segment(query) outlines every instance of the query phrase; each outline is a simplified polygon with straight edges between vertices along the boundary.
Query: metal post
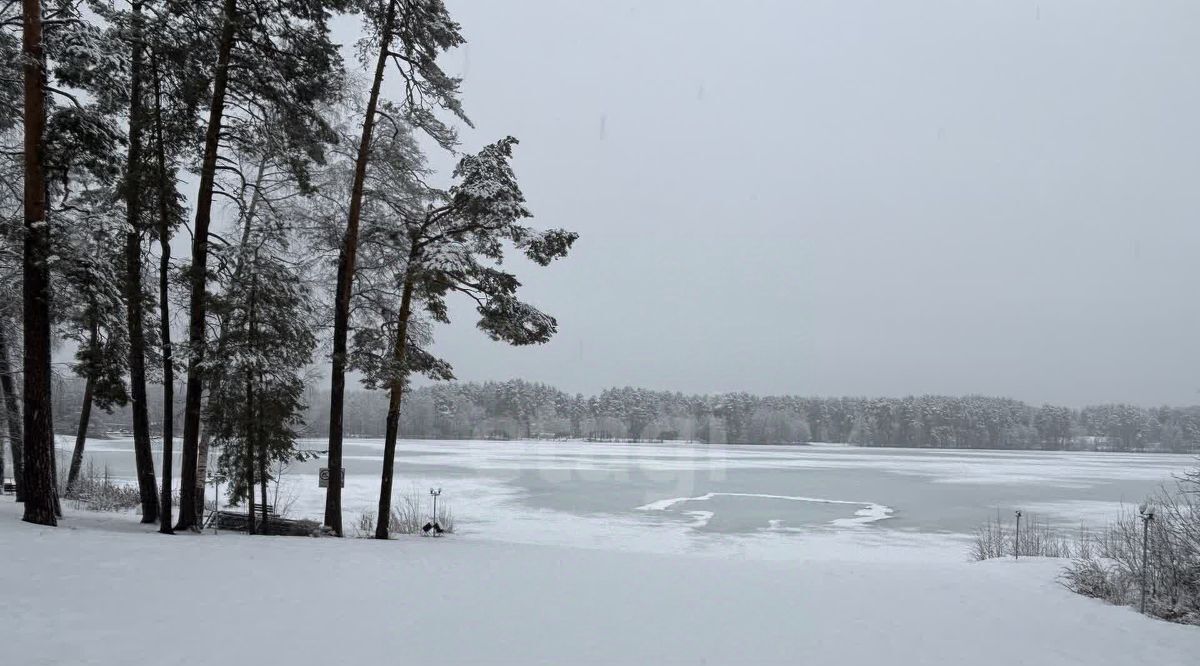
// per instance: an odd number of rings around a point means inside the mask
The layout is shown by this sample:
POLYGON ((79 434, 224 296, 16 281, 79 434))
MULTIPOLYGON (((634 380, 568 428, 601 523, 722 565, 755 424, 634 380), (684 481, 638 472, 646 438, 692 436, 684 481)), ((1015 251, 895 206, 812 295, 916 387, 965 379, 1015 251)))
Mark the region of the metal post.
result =
POLYGON ((211 472, 212 468, 212 452, 211 447, 206 453, 204 486, 207 497, 207 488, 210 484, 214 486, 214 511, 210 514, 207 509, 207 498, 200 508, 200 528, 202 533, 204 527, 207 523, 210 517, 213 523, 214 534, 219 534, 219 503, 220 485, 219 478, 211 472))
POLYGON ((1139 512, 1143 521, 1143 543, 1141 599, 1140 603, 1141 611, 1145 615, 1147 597, 1147 593, 1149 585, 1148 578, 1148 535, 1149 525, 1154 519, 1154 507, 1148 504, 1144 504, 1139 508, 1139 512))
POLYGON ((1016 518, 1016 529, 1014 547, 1014 559, 1019 559, 1020 528, 1020 523, 1022 515, 1021 509, 1015 512, 1016 518))
POLYGON ((430 493, 433 498, 433 509, 432 522, 437 524, 438 520, 437 507, 437 500, 442 491, 441 487, 435 490, 432 488, 430 488, 430 493))
POLYGON ((214 512, 215 514, 213 522, 214 530, 214 534, 219 534, 219 519, 220 521, 219 508, 220 485, 219 478, 215 480, 214 501, 214 512))

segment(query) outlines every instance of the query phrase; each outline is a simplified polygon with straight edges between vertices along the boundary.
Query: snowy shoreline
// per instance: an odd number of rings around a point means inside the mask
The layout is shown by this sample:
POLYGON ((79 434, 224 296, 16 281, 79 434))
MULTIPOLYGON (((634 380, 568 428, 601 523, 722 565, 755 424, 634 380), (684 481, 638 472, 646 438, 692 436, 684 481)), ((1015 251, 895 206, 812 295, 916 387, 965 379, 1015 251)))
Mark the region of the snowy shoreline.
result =
POLYGON ((234 664, 395 663, 463 663, 494 664, 796 663, 905 666, 932 663, 1127 666, 1134 663, 1185 666, 1200 652, 1200 629, 1157 621, 1070 593, 1055 581, 1061 561, 864 562, 841 559, 775 561, 656 554, 496 542, 462 536, 439 539, 406 538, 390 541, 250 537, 238 534, 161 536, 132 516, 69 511, 58 529, 20 523, 18 506, 5 498, 0 507, 0 583, 8 603, 0 611, 0 644, 22 664, 210 664, 218 636, 223 661, 234 664))

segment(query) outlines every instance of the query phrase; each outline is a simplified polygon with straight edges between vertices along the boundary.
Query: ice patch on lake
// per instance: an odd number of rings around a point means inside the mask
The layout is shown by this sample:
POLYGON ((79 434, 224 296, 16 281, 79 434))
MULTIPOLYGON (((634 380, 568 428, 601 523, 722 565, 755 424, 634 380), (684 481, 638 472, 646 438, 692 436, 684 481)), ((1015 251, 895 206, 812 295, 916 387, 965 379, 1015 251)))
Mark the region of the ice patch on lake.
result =
MULTIPOLYGON (((829 524, 839 527, 855 527, 890 518, 893 510, 885 505, 867 502, 796 496, 789 496, 769 494, 748 493, 711 492, 695 497, 680 497, 658 500, 635 508, 641 511, 664 511, 677 504, 684 502, 706 501, 718 497, 742 497, 842 505, 855 505, 861 507, 852 518, 839 518, 829 524)), ((768 521, 769 525, 777 521, 768 521)))
POLYGON ((892 509, 886 506, 877 504, 868 504, 856 511, 854 518, 842 518, 832 521, 832 525, 840 527, 853 527, 867 524, 890 518, 892 513, 892 509))

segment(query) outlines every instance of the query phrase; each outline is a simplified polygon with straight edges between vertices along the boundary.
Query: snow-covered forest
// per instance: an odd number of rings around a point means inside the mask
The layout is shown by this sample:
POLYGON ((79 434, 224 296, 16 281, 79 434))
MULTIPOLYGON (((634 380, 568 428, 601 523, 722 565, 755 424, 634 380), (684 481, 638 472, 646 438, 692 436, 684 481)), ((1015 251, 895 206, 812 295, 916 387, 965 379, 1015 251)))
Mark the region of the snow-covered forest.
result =
MULTIPOLYGON (((402 437, 425 439, 533 438, 650 441, 672 440, 743 444, 845 443, 886 447, 1187 452, 1200 450, 1200 407, 1143 407, 1126 404, 1093 405, 1078 409, 1050 404, 1035 406, 1011 399, 982 396, 914 396, 899 398, 760 396, 743 393, 700 395, 632 388, 607 389, 595 395, 570 394, 548 385, 520 380, 498 382, 445 382, 413 388, 406 398, 398 429, 402 437)), ((344 416, 346 432, 359 437, 384 437, 386 395, 360 389, 347 391, 344 416)), ((54 393, 57 431, 69 433, 77 425, 84 383, 65 380, 54 393)), ((311 386, 306 391, 301 430, 309 437, 318 437, 327 418, 328 393, 311 386)), ((90 432, 95 436, 126 431, 129 416, 128 407, 115 407, 111 413, 92 417, 90 432)), ((148 401, 151 424, 157 424, 164 412, 161 401, 152 393, 148 401)))

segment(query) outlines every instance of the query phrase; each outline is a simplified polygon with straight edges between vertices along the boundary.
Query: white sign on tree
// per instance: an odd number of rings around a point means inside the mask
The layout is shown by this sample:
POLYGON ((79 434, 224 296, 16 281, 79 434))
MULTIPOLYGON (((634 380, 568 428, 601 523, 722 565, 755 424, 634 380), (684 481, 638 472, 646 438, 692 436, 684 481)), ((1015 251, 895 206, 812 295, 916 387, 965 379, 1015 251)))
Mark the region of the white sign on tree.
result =
MULTIPOLYGON (((324 488, 328 487, 330 479, 330 469, 326 467, 322 467, 319 471, 319 487, 324 488)), ((344 466, 341 470, 341 487, 345 488, 345 469, 344 466)))

